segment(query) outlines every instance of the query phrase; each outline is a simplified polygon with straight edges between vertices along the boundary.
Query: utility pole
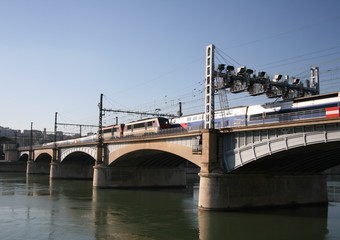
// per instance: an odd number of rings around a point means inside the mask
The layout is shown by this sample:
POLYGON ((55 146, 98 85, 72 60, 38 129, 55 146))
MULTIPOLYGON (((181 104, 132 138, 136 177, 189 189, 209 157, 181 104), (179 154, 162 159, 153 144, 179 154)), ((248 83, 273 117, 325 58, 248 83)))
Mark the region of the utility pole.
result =
POLYGON ((183 114, 182 111, 182 102, 179 102, 179 112, 178 110, 177 114, 180 118, 183 114))
POLYGON ((59 113, 55 112, 55 117, 54 132, 54 142, 58 141, 57 140, 57 114, 59 113))
POLYGON ((56 135, 57 137, 57 127, 58 125, 65 126, 78 126, 80 130, 79 133, 81 138, 82 134, 82 127, 99 127, 96 125, 83 124, 67 123, 58 123, 57 120, 57 111, 55 114, 55 123, 54 134, 55 132, 54 137, 54 141, 55 143, 57 139, 56 135))
POLYGON ((32 160, 32 162, 34 158, 33 153, 33 122, 31 122, 30 137, 30 145, 29 156, 29 160, 32 160))
POLYGON ((99 127, 96 125, 82 124, 66 123, 57 123, 57 125, 68 126, 78 126, 79 128, 79 132, 81 138, 82 135, 82 127, 99 127))
POLYGON ((57 117, 58 113, 56 111, 55 113, 55 117, 54 132, 54 140, 53 155, 52 164, 54 160, 55 161, 56 161, 58 156, 57 155, 57 143, 56 145, 57 137, 57 117))
POLYGON ((103 94, 101 94, 100 97, 100 101, 98 106, 99 108, 99 116, 98 133, 98 138, 97 155, 97 159, 96 163, 99 164, 101 164, 103 161, 103 141, 102 126, 103 108, 103 94))
POLYGON ((212 44, 206 47, 206 66, 205 93, 205 120, 204 118, 205 124, 205 129, 214 129, 214 124, 215 100, 214 102, 215 86, 214 65, 214 52, 215 46, 212 44))

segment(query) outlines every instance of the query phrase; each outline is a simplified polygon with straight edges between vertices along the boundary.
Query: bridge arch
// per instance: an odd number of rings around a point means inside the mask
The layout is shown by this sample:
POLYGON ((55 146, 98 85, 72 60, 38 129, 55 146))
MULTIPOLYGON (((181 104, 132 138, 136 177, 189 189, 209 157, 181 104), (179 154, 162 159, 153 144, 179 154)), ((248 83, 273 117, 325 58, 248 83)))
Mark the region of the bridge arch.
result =
POLYGON ((313 144, 291 148, 286 150, 279 151, 269 155, 264 156, 260 158, 256 159, 255 158, 250 161, 237 170, 241 172, 261 172, 274 173, 278 172, 291 173, 317 173, 322 172, 330 168, 340 164, 340 141, 329 143, 328 144, 322 143, 313 144))
POLYGON ((340 125, 336 124, 320 125, 300 127, 292 127, 281 129, 274 129, 234 133, 223 136, 223 144, 224 146, 223 159, 227 171, 232 171, 254 173, 271 173, 275 172, 290 173, 304 172, 313 173, 321 172, 334 166, 339 165, 340 151, 340 125))
POLYGON ((18 161, 21 162, 27 162, 29 157, 29 156, 28 152, 22 152, 19 157, 18 161))
POLYGON ((138 143, 128 144, 117 149, 109 153, 108 165, 120 163, 120 164, 128 159, 132 159, 132 157, 137 164, 152 164, 157 165, 157 160, 158 162, 162 161, 164 165, 165 164, 178 164, 184 160, 188 161, 199 167, 201 163, 201 155, 196 155, 192 153, 192 149, 193 148, 177 144, 165 142, 150 142, 146 143, 138 143))
POLYGON ((92 179, 93 177, 93 168, 95 164, 95 158, 89 154, 85 152, 81 151, 71 151, 73 152, 68 152, 68 154, 64 157, 60 163, 54 163, 52 167, 53 167, 53 178, 76 179, 92 179))
POLYGON ((35 150, 34 153, 34 161, 42 161, 42 159, 45 160, 43 159, 49 158, 49 161, 51 161, 53 154, 53 149, 42 149, 40 150, 35 150))
POLYGON ((43 162, 49 164, 50 164, 52 159, 52 155, 48 154, 50 153, 44 152, 42 153, 41 153, 37 156, 36 156, 34 161, 37 162, 43 162))
POLYGON ((60 162, 62 162, 70 156, 70 154, 72 158, 72 154, 76 153, 76 155, 78 155, 82 153, 86 155, 82 155, 85 156, 87 155, 90 156, 94 159, 96 159, 97 151, 97 147, 95 146, 80 146, 78 147, 69 148, 61 149, 60 152, 60 162))

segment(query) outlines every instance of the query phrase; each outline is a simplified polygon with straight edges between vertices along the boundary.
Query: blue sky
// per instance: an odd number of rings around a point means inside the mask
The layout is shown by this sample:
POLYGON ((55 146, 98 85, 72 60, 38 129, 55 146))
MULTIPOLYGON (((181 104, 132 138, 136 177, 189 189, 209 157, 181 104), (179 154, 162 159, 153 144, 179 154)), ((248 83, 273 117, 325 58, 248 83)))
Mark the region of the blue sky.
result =
MULTIPOLYGON (((1 93, 0 110, 0 126, 18 129, 29 129, 32 121, 35 129, 52 131, 54 127, 54 113, 59 112, 59 122, 90 124, 98 124, 98 105, 100 94, 104 94, 104 108, 149 111, 158 108, 170 113, 176 113, 177 101, 182 101, 184 113, 189 113, 190 107, 193 103, 200 103, 198 95, 202 92, 205 72, 205 47, 212 43, 227 56, 231 57, 228 64, 240 64, 256 70, 270 73, 297 74, 308 75, 310 66, 320 66, 321 92, 339 91, 340 47, 340 0, 326 0, 322 1, 310 0, 293 1, 257 0, 232 1, 212 0, 171 0, 124 0, 60 0, 56 1, 40 0, 0 0, 0 88, 1 93)), ((269 100, 262 98, 244 97, 230 96, 233 105, 245 105, 269 100)), ((116 115, 108 112, 104 120, 104 124, 111 124, 116 115)), ((129 118, 121 115, 121 121, 129 118)))

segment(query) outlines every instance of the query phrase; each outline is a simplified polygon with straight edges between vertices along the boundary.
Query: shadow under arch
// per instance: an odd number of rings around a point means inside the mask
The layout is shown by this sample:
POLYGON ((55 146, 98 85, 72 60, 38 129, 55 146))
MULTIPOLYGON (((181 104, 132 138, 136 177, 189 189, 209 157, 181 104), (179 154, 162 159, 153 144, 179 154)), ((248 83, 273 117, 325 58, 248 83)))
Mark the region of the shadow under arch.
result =
POLYGON ((184 160, 188 161, 199 167, 201 163, 201 154, 192 154, 192 148, 190 147, 172 143, 153 142, 151 143, 138 143, 127 145, 118 149, 114 151, 109 154, 108 165, 110 165, 116 161, 120 162, 127 159, 134 159, 140 163, 145 165, 145 158, 152 159, 153 164, 155 164, 154 159, 162 157, 164 162, 168 162, 169 165, 173 164, 175 165, 184 160))
POLYGON ((76 151, 78 152, 73 152, 65 157, 61 163, 60 164, 59 162, 57 174, 55 171, 54 174, 55 178, 74 179, 92 179, 93 177, 93 168, 95 164, 95 159, 90 155, 84 152, 76 151))

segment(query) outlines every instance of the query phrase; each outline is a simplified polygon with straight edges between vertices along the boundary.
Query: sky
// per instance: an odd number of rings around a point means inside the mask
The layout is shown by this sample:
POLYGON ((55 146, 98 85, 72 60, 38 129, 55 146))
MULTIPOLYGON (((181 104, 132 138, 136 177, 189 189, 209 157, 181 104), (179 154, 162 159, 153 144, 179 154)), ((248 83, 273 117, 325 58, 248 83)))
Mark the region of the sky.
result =
MULTIPOLYGON (((55 112, 59 112, 57 123, 98 124, 100 94, 104 94, 103 108, 136 111, 154 111, 159 108, 162 113, 175 114, 178 109, 178 102, 182 102, 184 114, 194 111, 204 111, 202 96, 204 92, 205 64, 205 50, 207 45, 214 44, 220 55, 218 62, 235 65, 244 65, 257 71, 295 75, 308 78, 310 68, 317 65, 320 69, 321 94, 340 90, 340 0, 302 0, 298 1, 254 0, 235 1, 229 0, 126 0, 122 1, 116 0, 0 0, 0 126, 16 129, 30 129, 32 121, 34 129, 53 131, 55 120, 55 112)), ((269 99, 249 97, 244 95, 229 96, 231 105, 250 105, 257 101, 264 103, 269 99)), ((104 118, 104 125, 113 124, 118 113, 107 112, 104 118)), ((131 115, 121 115, 119 121, 128 121, 131 115)), ((72 131, 59 125, 57 130, 72 131)))

